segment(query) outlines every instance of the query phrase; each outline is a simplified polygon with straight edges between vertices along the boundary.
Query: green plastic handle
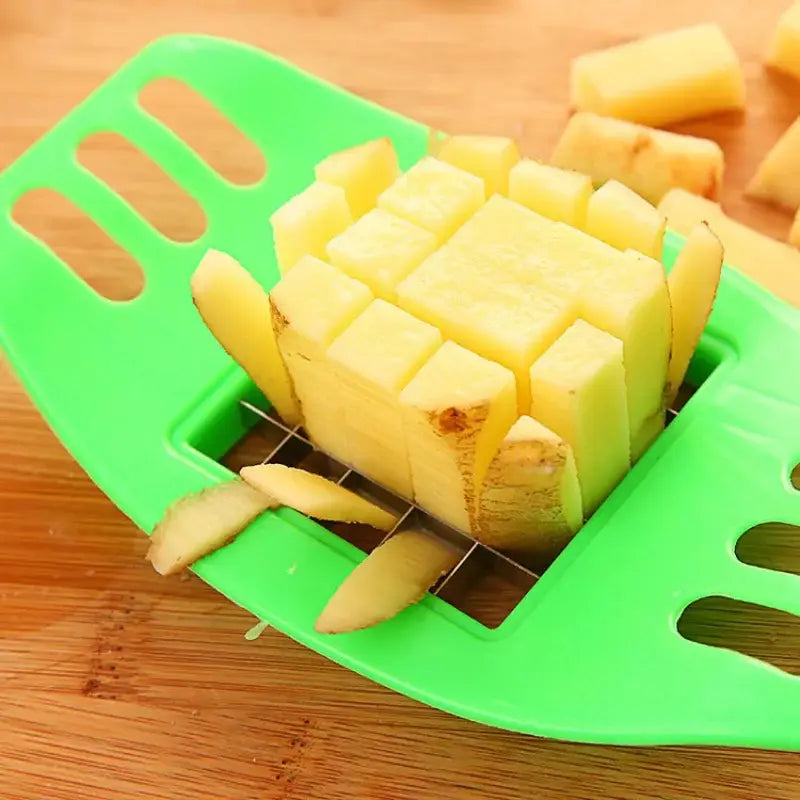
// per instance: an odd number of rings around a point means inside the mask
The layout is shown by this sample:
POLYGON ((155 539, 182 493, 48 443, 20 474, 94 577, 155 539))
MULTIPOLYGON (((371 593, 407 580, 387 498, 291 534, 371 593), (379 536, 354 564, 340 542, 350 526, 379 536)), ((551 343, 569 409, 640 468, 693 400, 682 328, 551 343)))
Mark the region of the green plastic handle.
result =
MULTIPOLYGON (((195 570, 219 591, 289 635, 362 674, 432 705, 490 725, 559 738, 620 744, 699 743, 800 749, 800 680, 736 653, 684 641, 676 632, 676 620, 687 603, 717 593, 800 613, 800 578, 741 565, 734 556, 734 542, 749 526, 770 520, 800 523, 800 494, 789 484, 789 471, 800 459, 800 323, 797 312, 727 268, 715 310, 692 367, 696 378, 710 378, 541 580, 497 630, 490 630, 433 596, 384 625, 357 633, 328 638, 313 632, 313 620, 361 553, 325 529, 287 509, 264 515, 231 545, 200 561, 195 570)), ((272 210, 313 178, 313 164, 330 152, 378 136, 390 136, 405 168, 426 152, 428 129, 339 90, 253 48, 196 36, 164 39, 149 46, 0 176, 0 342, 43 414, 86 471, 135 522, 148 531, 173 499, 230 476, 214 459, 253 422, 241 413, 240 398, 265 402, 211 338, 192 307, 187 280, 206 247, 229 250, 268 288, 277 278, 268 219, 272 210), (20 194, 37 186, 57 189, 82 208, 143 265, 147 283, 141 296, 125 304, 98 297, 45 247, 11 222, 10 211, 20 194), (207 233, 196 243, 180 246, 160 236, 112 191, 75 162, 75 148, 86 135, 101 130, 116 130, 142 149, 202 205, 209 221, 207 233), (151 80, 168 76, 183 80, 211 101, 263 150, 269 166, 265 180, 245 189, 225 182, 187 146, 137 105, 137 93, 151 80)), ((682 240, 668 236, 667 261, 674 259, 682 240)))

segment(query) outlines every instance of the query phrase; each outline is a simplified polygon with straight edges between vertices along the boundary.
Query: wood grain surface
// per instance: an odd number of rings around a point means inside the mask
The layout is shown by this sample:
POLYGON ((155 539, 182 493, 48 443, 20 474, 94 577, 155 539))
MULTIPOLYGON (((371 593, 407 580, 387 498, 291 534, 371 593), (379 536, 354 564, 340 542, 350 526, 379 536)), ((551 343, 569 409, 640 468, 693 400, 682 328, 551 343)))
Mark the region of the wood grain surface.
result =
MULTIPOLYGON (((604 748, 543 741, 480 727, 437 712, 371 684, 268 629, 255 643, 242 637, 254 621, 195 578, 161 580, 143 561, 146 539, 91 483, 50 433, 5 365, 0 368, 0 665, 0 795, 6 800, 151 799, 268 800, 528 800, 793 800, 800 796, 800 758, 797 754, 727 750, 604 748)), ((763 71, 759 57, 784 1, 678 0, 658 4, 631 0, 542 0, 538 2, 271 0, 106 0, 0 2, 0 168, 4 167, 147 41, 170 32, 207 32, 255 43, 379 103, 443 129, 516 135, 529 155, 546 157, 566 120, 568 61, 578 53, 663 28, 716 19, 722 24, 744 61, 749 96, 748 115, 718 117, 680 126, 720 141, 728 156, 725 203, 731 213, 783 239, 790 217, 742 198, 741 192, 763 152, 800 111, 800 84, 763 71)), ((103 291, 124 296, 136 292, 136 271, 70 210, 45 197, 18 212, 103 291)), ((87 144, 85 159, 99 172, 106 169, 120 191, 177 239, 194 237, 204 222, 154 171, 137 166, 119 143, 101 138, 87 144)), ((739 646, 799 671, 797 627, 756 616, 739 628, 739 646)), ((252 167, 244 150, 224 146, 219 125, 202 126, 191 106, 161 98, 163 112, 179 116, 222 168, 243 175, 252 167)), ((721 610, 709 610, 696 628, 714 630, 721 610)), ((754 541, 750 556, 769 558, 768 545, 754 541)), ((799 538, 794 549, 781 545, 798 566, 799 538)))

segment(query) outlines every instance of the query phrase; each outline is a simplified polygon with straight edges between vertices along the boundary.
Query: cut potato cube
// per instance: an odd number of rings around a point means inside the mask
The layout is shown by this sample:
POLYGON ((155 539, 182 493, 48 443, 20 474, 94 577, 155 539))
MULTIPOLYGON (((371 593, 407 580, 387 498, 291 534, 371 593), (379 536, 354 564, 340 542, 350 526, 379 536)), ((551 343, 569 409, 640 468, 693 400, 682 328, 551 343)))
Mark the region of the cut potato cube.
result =
POLYGON ((442 339, 438 330, 378 298, 347 327, 328 349, 327 357, 337 370, 339 393, 344 412, 339 424, 347 430, 348 440, 349 464, 359 472, 401 496, 412 499, 413 491, 399 393, 413 376, 441 345, 442 339))
MULTIPOLYGON (((528 371, 535 359, 549 347, 577 316, 577 303, 540 288, 524 285, 510 287, 469 273, 458 256, 451 258, 445 246, 427 261, 398 287, 398 301, 401 307, 439 328, 444 336, 486 358, 499 363, 513 371, 515 375, 519 410, 524 414, 530 407, 528 371)), ((473 254, 479 258, 480 250, 473 254)))
POLYGON ((407 607, 419 601, 440 577, 454 567, 460 559, 461 553, 450 545, 423 532, 412 530, 398 532, 370 553, 349 575, 331 598, 315 623, 315 630, 321 633, 343 633, 367 628, 391 618, 407 607))
POLYGON ((332 154, 316 165, 315 174, 318 181, 340 187, 344 190, 347 202, 355 219, 359 218, 375 207, 378 196, 396 180, 400 173, 396 153, 389 138, 381 138, 332 154))
POLYGON ((432 232, 437 238, 437 243, 445 242, 485 201, 485 189, 481 179, 452 165, 431 157, 425 157, 407 171, 377 199, 379 207, 432 232))
POLYGON ((241 468, 240 476, 247 484, 270 498, 274 498, 282 505, 290 507, 308 516, 324 520, 366 524, 383 531, 390 531, 398 520, 396 516, 343 487, 318 474, 276 463, 269 463, 241 468))
POLYGON ((521 416, 509 430, 490 464, 481 489, 475 538, 490 546, 500 549, 533 552, 552 559, 561 550, 580 527, 583 520, 581 493, 572 449, 563 439, 529 416, 521 416))
POLYGON ((381 209, 374 209, 329 242, 327 248, 327 253, 331 263, 351 276, 367 284, 376 295, 392 302, 396 301, 396 285, 415 269, 418 265, 436 249, 437 241, 434 234, 408 221, 381 209))
POLYGON ((584 515, 590 515, 621 480, 630 467, 630 444, 622 344, 620 340, 578 319, 530 369, 532 403, 531 416, 567 441, 573 449, 581 490, 584 515))
POLYGON ((278 265, 282 273, 289 271, 303 255, 308 255, 324 258, 327 243, 354 221, 346 199, 345 192, 341 187, 315 181, 306 189, 293 197, 273 213, 270 219, 272 225, 275 249, 278 265))
POLYGON ((800 3, 795 3, 784 11, 780 18, 769 44, 765 59, 767 65, 800 79, 800 3))
POLYGON ((552 164, 588 174, 597 185, 616 179, 652 203, 657 203, 668 190, 676 186, 715 200, 718 196, 724 169, 724 155, 718 144, 708 139, 662 131, 625 121, 600 116, 590 112, 578 112, 571 117, 558 142, 552 156, 552 164))
POLYGON ((747 187, 746 195, 771 202, 793 212, 800 208, 800 118, 798 118, 784 133, 763 159, 755 175, 747 187))
POLYGON ((788 240, 791 245, 796 248, 800 248, 800 210, 799 208, 797 213, 796 213, 789 233, 788 240))
POLYGON ((501 366, 485 359, 447 340, 413 378, 400 395, 416 502, 430 513, 459 530, 466 532, 472 531, 478 493, 489 465, 505 434, 517 417, 515 383, 513 373, 501 366))
POLYGON ((593 189, 590 176, 577 172, 526 159, 521 161, 511 169, 509 181, 509 197, 514 201, 550 219, 563 222, 578 228, 584 227, 587 205, 593 189))
POLYGON ((194 304, 208 328, 228 354, 241 366, 276 409, 282 420, 291 427, 301 424, 302 417, 292 384, 278 349, 271 321, 269 297, 254 278, 232 257, 219 251, 209 250, 203 258, 191 278, 191 288, 194 304))
POLYGON ((677 189, 669 192, 659 204, 659 210, 666 216, 669 227, 686 237, 696 225, 706 222, 723 245, 726 264, 735 267, 789 303, 800 308, 800 254, 791 247, 768 237, 728 217, 719 205, 681 190, 677 189))
POLYGON ((153 531, 146 556, 156 571, 163 575, 175 574, 201 558, 228 543, 264 511, 279 506, 278 501, 254 489, 239 479, 235 479, 208 488, 198 493, 181 498, 171 505, 153 531))
POLYGON ((606 49, 581 55, 573 61, 571 71, 571 104, 577 110, 584 110, 654 126, 660 126, 719 111, 744 108, 745 92, 741 66, 733 48, 719 27, 713 24, 702 24, 657 34, 606 49))
POLYGON ((672 333, 671 309, 664 268, 660 262, 632 251, 627 251, 631 259, 615 270, 599 270, 587 278, 587 287, 581 316, 591 324, 621 340, 623 344, 627 389, 627 399, 631 438, 635 438, 641 428, 652 415, 663 409, 663 395, 666 382, 672 333))
POLYGON ((449 163, 483 179, 487 198, 497 193, 508 194, 509 170, 521 159, 517 145, 512 139, 496 136, 455 135, 447 138, 436 148, 435 156, 440 160, 449 163))
POLYGON ((639 429, 638 433, 634 435, 631 441, 631 463, 635 464, 663 431, 665 427, 665 411, 661 410, 648 419, 639 429))
POLYGON ((673 329, 673 340, 665 402, 669 406, 674 402, 712 309, 720 279, 723 260, 723 249, 719 240, 706 225, 700 225, 692 230, 678 256, 668 277, 668 284, 672 307, 673 329))
POLYGON ((632 249, 660 261, 665 229, 665 219, 659 211, 640 196, 618 181, 612 180, 606 183, 589 198, 586 220, 586 231, 591 235, 621 250, 632 249))
POLYGON ((339 400, 337 376, 327 361, 326 352, 332 341, 372 302, 373 296, 367 287, 328 264, 310 256, 305 256, 273 289, 270 296, 273 325, 279 349, 291 378, 301 407, 305 429, 314 443, 320 448, 342 461, 349 462, 346 432, 340 423, 345 410, 339 400))

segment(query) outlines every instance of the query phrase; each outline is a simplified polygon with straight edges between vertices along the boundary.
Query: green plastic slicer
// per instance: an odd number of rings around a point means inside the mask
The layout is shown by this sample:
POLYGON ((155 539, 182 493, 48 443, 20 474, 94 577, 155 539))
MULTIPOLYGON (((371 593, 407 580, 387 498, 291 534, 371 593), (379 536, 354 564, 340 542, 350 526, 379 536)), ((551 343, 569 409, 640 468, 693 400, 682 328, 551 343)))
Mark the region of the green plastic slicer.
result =
MULTIPOLYGON (((700 598, 720 595, 800 615, 800 577, 742 564, 733 553, 738 536, 756 524, 772 521, 800 524, 800 496, 789 477, 800 458, 800 314, 728 267, 690 376, 701 388, 580 533, 498 628, 490 629, 433 595, 386 624, 341 637, 315 634, 312 622, 361 553, 334 533, 286 508, 263 516, 229 546, 198 562, 195 572, 227 597, 298 641, 367 677, 433 706, 490 725, 547 737, 618 744, 698 743, 800 749, 800 679, 734 651, 690 642, 677 632, 676 622, 687 605, 700 598)), ((231 476, 217 460, 257 419, 240 402, 268 406, 216 344, 191 305, 189 277, 207 247, 229 251, 268 288, 278 278, 267 219, 273 210, 313 179, 313 164, 332 152, 378 136, 390 136, 405 169, 427 151, 429 128, 350 95, 256 49, 207 37, 181 36, 157 41, 133 59, 0 176, 0 342, 20 378, 57 434, 96 483, 144 530, 150 530, 173 499, 231 476), (111 302, 97 295, 48 249, 10 219, 19 196, 39 187, 53 188, 71 200, 139 261, 147 275, 144 293, 129 302, 111 302), (75 161, 76 146, 97 131, 116 131, 142 150, 203 206, 209 222, 206 233, 192 245, 174 244, 149 227, 118 195, 75 161), (162 76, 180 79, 210 101, 261 148, 269 165, 266 177, 252 187, 231 186, 136 102, 141 88, 162 76)), ((671 266, 682 240, 669 233, 664 261, 671 266)))

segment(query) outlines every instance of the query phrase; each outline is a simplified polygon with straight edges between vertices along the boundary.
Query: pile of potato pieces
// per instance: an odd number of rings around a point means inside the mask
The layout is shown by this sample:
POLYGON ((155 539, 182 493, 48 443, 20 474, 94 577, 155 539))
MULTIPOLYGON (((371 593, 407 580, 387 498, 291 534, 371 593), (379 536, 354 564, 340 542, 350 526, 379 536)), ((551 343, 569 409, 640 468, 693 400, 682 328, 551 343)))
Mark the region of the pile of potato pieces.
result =
MULTIPOLYGON (((476 395, 465 406, 442 402, 441 390, 465 374, 480 383, 482 374, 459 338, 433 303, 424 304, 430 284, 415 274, 446 253, 437 288, 448 285, 447 262, 487 245, 486 230, 517 231, 532 219, 519 210, 579 230, 635 259, 659 259, 665 219, 647 200, 660 203, 672 227, 689 236, 668 281, 667 297, 671 308, 671 353, 664 364, 665 391, 654 418, 638 418, 640 438, 628 439, 627 465, 658 435, 663 425, 663 409, 677 391, 711 309, 722 263, 721 243, 701 221, 733 243, 734 263, 797 304, 797 281, 789 280, 793 251, 726 218, 716 203, 723 173, 722 151, 712 142, 646 127, 744 104, 744 92, 737 60, 717 26, 697 26, 581 57, 573 66, 573 115, 548 164, 522 159, 514 142, 500 137, 452 136, 437 144, 434 154, 401 177, 389 142, 380 139, 332 156, 317 166, 317 181, 272 217, 280 268, 300 287, 315 279, 323 288, 309 314, 300 308, 308 299, 283 280, 269 298, 244 269, 224 253, 209 252, 192 280, 195 303, 212 332, 252 377, 290 425, 306 424, 317 444, 340 458, 344 453, 338 417, 325 408, 343 376, 364 355, 364 342, 391 329, 406 308, 422 315, 424 328, 401 331, 417 350, 415 358, 369 387, 352 380, 347 388, 357 422, 363 426, 371 403, 389 408, 437 353, 446 380, 424 381, 407 395, 422 435, 437 407, 435 440, 421 436, 417 471, 426 472, 425 462, 470 480, 453 489, 443 506, 438 488, 426 505, 414 481, 415 469, 389 469, 378 481, 497 548, 547 547, 556 553, 621 477, 612 456, 591 462, 574 430, 564 435, 543 423, 524 411, 553 388, 552 370, 536 385, 533 365, 546 360, 541 352, 521 369, 534 379, 525 389, 498 377, 471 428, 467 409, 475 409, 476 395), (677 52, 691 46, 703 51, 706 60, 682 69, 689 105, 659 99, 659 84, 674 78, 630 69, 651 51, 677 52), (511 410, 512 425, 494 423, 490 447, 465 456, 463 442, 443 447, 436 440, 450 423, 469 426, 469 440, 480 438, 499 405, 511 410), (364 329, 341 340, 346 330, 324 308, 340 282, 349 322, 359 319, 364 329), (443 179, 454 210, 445 216, 419 202, 419 194, 443 179), (584 491, 577 462, 591 463, 604 475, 595 496, 584 491), (363 219, 371 249, 351 234, 363 219), (771 253, 771 270, 758 263, 761 253, 771 253), (483 182, 480 194, 468 175, 483 182), (639 86, 624 85, 631 74, 639 86), (639 105, 637 91, 648 97, 639 105)), ((150 558, 161 572, 174 572, 229 540, 263 510, 285 504, 322 519, 367 520, 386 531, 393 521, 355 495, 316 476, 275 464, 243 469, 241 478, 174 505, 155 535, 150 558), (221 525, 214 514, 198 514, 214 492, 240 495, 222 500, 231 512, 221 525), (185 536, 167 568, 158 552, 178 540, 177 527, 185 536), (312 502, 317 491, 329 502, 312 502)), ((372 552, 346 580, 317 619, 317 631, 333 633, 356 630, 386 620, 416 600, 455 563, 458 554, 422 531, 399 531, 372 552)), ((625 363, 623 341, 615 351, 611 335, 579 318, 556 338, 566 360, 606 352, 608 357, 591 375, 611 374, 610 363, 625 363)), ((800 131, 795 125, 767 157, 748 190, 750 194, 797 208, 792 182, 781 179, 800 131)), ((787 29, 800 14, 789 11, 782 20, 769 63, 789 70, 793 45, 787 29)), ((385 412, 374 419, 377 436, 360 444, 364 464, 374 466, 387 441, 385 412)), ((613 437, 595 444, 598 454, 613 455, 613 437)), ((587 403, 610 396, 610 380, 587 403)), ((630 408, 624 405, 628 424, 616 426, 631 436, 630 408)), ((568 393, 544 403, 561 409, 568 393)), ((596 471, 584 468, 583 484, 591 483, 596 471)), ((625 399, 631 399, 630 378, 626 377, 625 399)), ((521 372, 507 363, 513 379, 521 372)))

